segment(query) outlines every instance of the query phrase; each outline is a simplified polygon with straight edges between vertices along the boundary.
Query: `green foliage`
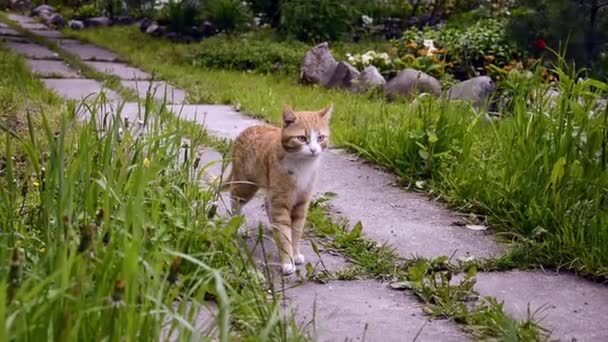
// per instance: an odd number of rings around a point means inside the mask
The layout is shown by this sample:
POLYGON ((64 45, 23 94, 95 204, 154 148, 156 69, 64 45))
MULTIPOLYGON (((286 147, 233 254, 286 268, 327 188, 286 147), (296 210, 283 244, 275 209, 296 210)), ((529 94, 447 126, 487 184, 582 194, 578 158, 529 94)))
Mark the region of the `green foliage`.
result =
POLYGON ((253 13, 261 15, 262 23, 266 23, 274 27, 278 27, 280 23, 281 13, 281 0, 250 0, 249 2, 251 10, 253 11, 253 13))
POLYGON ((281 4, 281 14, 282 12, 281 25, 288 34, 300 40, 305 41, 319 42, 329 40, 338 40, 351 31, 351 27, 353 20, 354 12, 347 2, 339 0, 284 0, 281 4))
POLYGON ((160 10, 157 14, 157 19, 159 22, 168 23, 169 31, 171 32, 187 34, 192 32, 200 20, 199 18, 201 9, 197 1, 191 0, 169 0, 160 10))
POLYGON ((212 37, 201 42, 200 47, 192 57, 193 65, 202 67, 232 70, 240 70, 244 71, 253 70, 264 73, 270 73, 279 72, 294 75, 298 74, 302 57, 306 51, 307 46, 303 44, 295 42, 290 44, 284 43, 275 43, 246 38, 236 38, 212 37))
POLYGON ((412 6, 410 0, 399 0, 379 1, 357 0, 352 1, 359 15, 366 15, 372 17, 378 24, 388 17, 405 19, 411 14, 412 6))
POLYGON ((446 50, 445 54, 447 62, 454 64, 447 70, 459 78, 463 78, 485 72, 489 61, 499 66, 507 65, 512 60, 521 58, 522 54, 510 40, 506 34, 504 21, 493 19, 478 20, 474 25, 463 29, 446 27, 442 29, 427 28, 420 30, 413 28, 404 32, 402 38, 395 43, 401 57, 407 53, 408 43, 413 42, 422 47, 424 40, 431 39, 438 48, 446 50))
POLYGON ((248 7, 239 0, 212 0, 206 2, 204 6, 204 16, 209 20, 221 31, 228 32, 232 32, 241 30, 252 21, 251 13, 248 7))

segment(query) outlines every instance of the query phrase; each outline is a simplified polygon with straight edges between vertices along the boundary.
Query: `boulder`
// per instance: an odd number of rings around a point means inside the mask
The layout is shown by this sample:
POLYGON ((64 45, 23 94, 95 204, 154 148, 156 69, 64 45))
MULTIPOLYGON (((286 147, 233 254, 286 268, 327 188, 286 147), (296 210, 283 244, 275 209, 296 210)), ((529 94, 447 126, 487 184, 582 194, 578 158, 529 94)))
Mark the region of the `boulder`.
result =
POLYGON ((337 64, 333 74, 326 87, 333 88, 351 89, 352 85, 352 81, 357 79, 361 73, 357 69, 350 64, 342 61, 337 64))
POLYGON ((69 22, 68 20, 68 25, 71 29, 76 30, 81 30, 85 28, 85 26, 83 22, 78 20, 70 20, 69 22))
POLYGON ((159 37, 164 35, 165 31, 164 27, 161 26, 155 23, 153 23, 146 29, 146 33, 156 37, 159 37))
POLYGON ((90 27, 106 27, 111 25, 112 24, 112 20, 110 18, 103 16, 99 17, 96 17, 88 18, 84 20, 85 26, 90 27))
POLYGON ((326 86, 331 80, 335 70, 338 64, 331 53, 327 42, 323 42, 309 50, 305 55, 302 63, 300 67, 300 78, 304 83, 315 84, 319 84, 326 86))
POLYGON ((496 86, 493 80, 487 76, 479 76, 456 84, 448 90, 447 95, 450 100, 462 100, 468 102, 476 108, 480 108, 487 104, 490 97, 496 89, 496 86))
POLYGON ((30 10, 31 9, 33 5, 31 1, 32 0, 10 0, 9 5, 9 9, 13 11, 17 11, 21 12, 30 10))
POLYGON ((57 13, 53 13, 53 14, 46 18, 44 22, 48 25, 51 25, 57 27, 63 27, 66 25, 66 21, 63 16, 57 13))
POLYGON ((152 24, 154 23, 151 19, 147 18, 145 18, 140 22, 139 27, 140 31, 142 32, 146 32, 147 28, 152 24))
POLYGON ((30 14, 30 16, 34 17, 37 16, 41 16, 39 15, 43 12, 53 13, 57 13, 56 12, 55 8, 49 5, 44 4, 39 6, 38 6, 33 9, 30 14))
POLYGON ((385 79, 375 66, 368 66, 362 71, 357 79, 353 81, 352 91, 356 93, 363 93, 371 90, 375 88, 380 87, 386 84, 386 80, 385 79))
POLYGON ((112 22, 115 24, 124 25, 131 25, 134 21, 134 20, 131 16, 125 15, 120 15, 112 18, 112 22))
POLYGON ((416 92, 423 93, 428 93, 437 97, 441 95, 441 86, 438 80, 421 71, 408 68, 400 72, 385 85, 385 95, 391 100, 392 100, 400 96, 408 96, 415 95, 416 92))

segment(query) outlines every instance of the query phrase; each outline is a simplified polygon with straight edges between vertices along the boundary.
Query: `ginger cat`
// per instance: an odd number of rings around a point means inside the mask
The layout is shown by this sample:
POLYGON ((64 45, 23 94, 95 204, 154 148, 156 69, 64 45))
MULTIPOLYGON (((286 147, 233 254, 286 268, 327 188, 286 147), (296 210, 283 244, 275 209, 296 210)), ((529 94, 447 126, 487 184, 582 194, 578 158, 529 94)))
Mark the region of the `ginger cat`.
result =
POLYGON ((319 111, 297 112, 286 106, 283 111, 283 123, 281 128, 268 125, 260 125, 245 129, 234 141, 232 170, 226 184, 231 194, 232 213, 240 216, 242 207, 249 202, 260 188, 266 190, 266 208, 273 231, 273 236, 278 247, 283 274, 287 275, 295 272, 295 265, 303 264, 305 260, 299 249, 310 200, 317 177, 320 157, 328 145, 330 132, 329 122, 333 109, 333 104, 319 111))

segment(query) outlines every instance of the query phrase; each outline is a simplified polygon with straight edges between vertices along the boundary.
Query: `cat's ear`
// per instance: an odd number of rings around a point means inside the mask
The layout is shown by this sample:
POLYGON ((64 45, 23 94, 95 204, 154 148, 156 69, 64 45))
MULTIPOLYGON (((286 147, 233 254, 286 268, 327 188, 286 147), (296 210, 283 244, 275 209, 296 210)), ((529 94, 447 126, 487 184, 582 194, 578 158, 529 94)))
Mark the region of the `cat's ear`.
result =
POLYGON ((319 112, 319 116, 327 121, 329 121, 333 112, 333 103, 330 103, 327 107, 323 109, 319 112))
POLYGON ((287 127, 292 124, 296 121, 296 116, 293 110, 290 106, 286 105, 285 104, 283 111, 283 127, 287 127))

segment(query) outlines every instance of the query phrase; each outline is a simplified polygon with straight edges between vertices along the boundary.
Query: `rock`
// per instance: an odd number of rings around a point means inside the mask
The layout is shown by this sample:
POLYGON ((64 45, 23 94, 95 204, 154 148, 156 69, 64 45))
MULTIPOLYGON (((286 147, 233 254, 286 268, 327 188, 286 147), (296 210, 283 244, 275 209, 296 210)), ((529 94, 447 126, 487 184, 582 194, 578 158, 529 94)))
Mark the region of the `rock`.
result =
POLYGON ((392 100, 399 96, 409 96, 413 95, 417 92, 421 93, 423 92, 428 93, 437 97, 441 95, 441 86, 438 80, 431 76, 430 76, 423 72, 412 69, 405 69, 399 73, 386 84, 385 89, 385 95, 391 100, 392 100))
POLYGON ((159 37, 164 35, 165 31, 164 27, 161 26, 155 23, 153 23, 146 29, 146 33, 156 37, 159 37))
POLYGON ((63 27, 66 25, 66 21, 63 16, 57 13, 55 13, 46 19, 45 20, 45 24, 50 25, 57 27, 63 27))
POLYGON ((72 20, 68 21, 68 26, 72 29, 77 30, 81 30, 85 28, 85 26, 83 22, 79 20, 72 20))
POLYGON ((462 100, 471 103, 475 108, 479 109, 487 104, 490 97, 497 87, 494 82, 489 76, 479 76, 456 84, 448 90, 447 95, 450 100, 462 100))
POLYGON ((145 18, 140 22, 139 27, 140 31, 142 32, 146 32, 147 28, 152 24, 154 23, 151 19, 147 18, 145 18))
POLYGON ((112 18, 112 22, 115 24, 122 25, 131 25, 134 21, 134 20, 131 16, 125 15, 119 15, 121 16, 116 16, 112 18))
POLYGON ((352 81, 359 77, 360 73, 357 69, 350 64, 342 61, 337 64, 333 74, 327 86, 327 87, 332 88, 343 88, 350 89, 352 86, 352 81))
POLYGON ((353 81, 352 91, 356 93, 363 93, 386 84, 386 80, 385 79, 375 66, 368 66, 362 71, 357 79, 353 81))
POLYGON ((89 18, 85 19, 84 22, 85 26, 90 27, 106 27, 111 25, 112 24, 112 20, 110 18, 103 16, 99 17, 97 17, 89 18))
POLYGON ((305 55, 300 68, 300 79, 305 83, 327 85, 330 81, 338 64, 330 52, 327 42, 323 42, 309 50, 305 55))
POLYGON ((55 8, 49 5, 44 4, 39 6, 38 6, 33 9, 29 15, 33 17, 38 16, 43 12, 52 13, 56 13, 56 12, 55 8))
POLYGON ((13 11, 19 11, 21 12, 26 11, 31 9, 33 5, 32 4, 31 0, 10 0, 9 5, 9 9, 13 11))
POLYGON ((217 29, 214 24, 209 21, 204 21, 201 25, 198 31, 199 31, 201 37, 203 38, 212 36, 218 33, 217 29))

